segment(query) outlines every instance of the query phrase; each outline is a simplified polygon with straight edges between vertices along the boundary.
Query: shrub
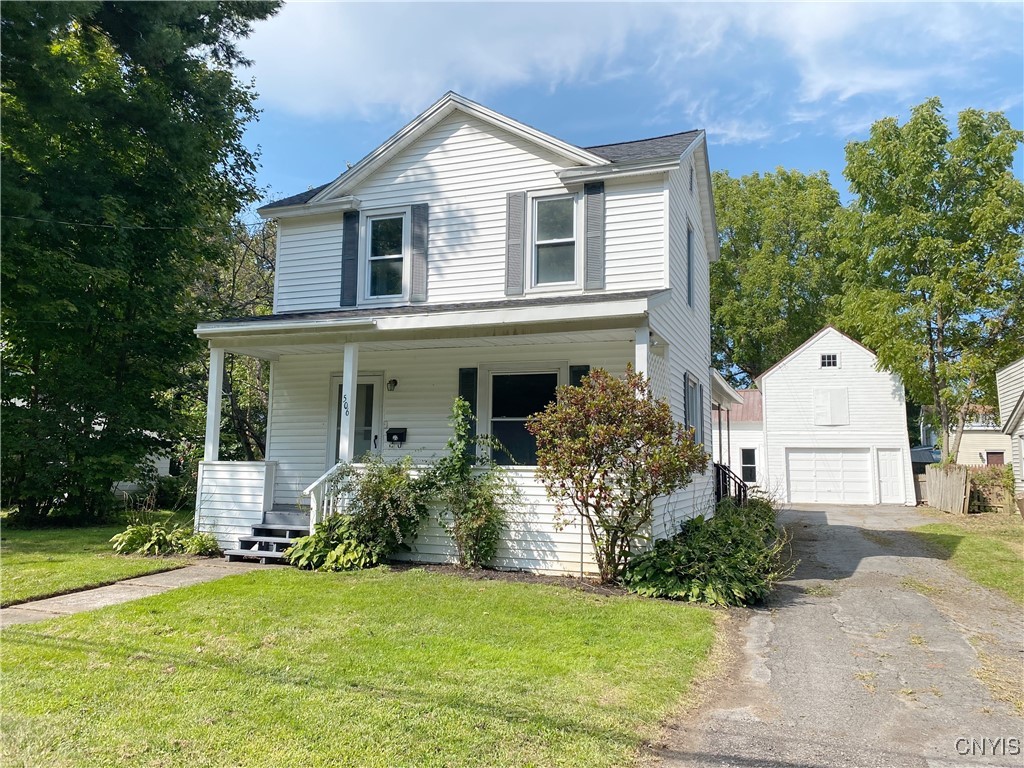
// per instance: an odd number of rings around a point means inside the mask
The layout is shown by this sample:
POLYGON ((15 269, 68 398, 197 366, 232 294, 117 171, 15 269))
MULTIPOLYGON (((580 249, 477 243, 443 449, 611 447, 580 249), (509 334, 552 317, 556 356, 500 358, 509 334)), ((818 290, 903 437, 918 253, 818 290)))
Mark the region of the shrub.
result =
POLYGON ((110 540, 116 553, 120 554, 163 555, 182 552, 185 539, 190 535, 186 529, 163 522, 135 523, 129 525, 124 532, 115 535, 110 540))
POLYGON ((217 540, 212 534, 196 532, 186 536, 182 539, 180 551, 190 555, 201 556, 219 556, 221 553, 221 548, 217 540))
POLYGON ((651 521, 654 499, 688 485, 693 474, 705 472, 708 459, 703 447, 693 442, 693 433, 674 421, 668 404, 652 397, 648 379, 628 366, 624 379, 617 379, 602 369, 595 369, 577 386, 559 387, 556 401, 528 420, 527 428, 537 439, 538 475, 564 517, 571 508, 586 522, 603 583, 620 579, 634 543, 651 521))
POLYGON ((460 566, 469 568, 482 567, 494 558, 509 512, 519 501, 518 490, 503 468, 495 464, 488 454, 477 457, 477 447, 481 445, 499 451, 505 450, 492 437, 472 435, 472 414, 468 402, 458 396, 453 405, 450 423, 454 431, 446 446, 446 452, 424 476, 424 485, 428 493, 442 504, 441 524, 453 538, 460 566))
POLYGON ((347 499, 346 513, 333 515, 316 525, 311 535, 297 539, 284 555, 291 564, 307 569, 338 570, 373 567, 401 549, 407 549, 426 513, 426 500, 422 482, 412 477, 409 457, 391 465, 378 457, 372 457, 362 469, 343 464, 329 481, 330 492, 347 499))
POLYGON ((712 518, 697 517, 685 523, 680 533, 670 539, 658 541, 652 550, 630 560, 624 579, 625 586, 637 594, 721 605, 742 605, 760 602, 768 596, 777 582, 791 574, 795 564, 787 562, 785 554, 789 541, 787 535, 776 527, 774 509, 766 500, 752 499, 742 508, 730 500, 722 500, 712 518))

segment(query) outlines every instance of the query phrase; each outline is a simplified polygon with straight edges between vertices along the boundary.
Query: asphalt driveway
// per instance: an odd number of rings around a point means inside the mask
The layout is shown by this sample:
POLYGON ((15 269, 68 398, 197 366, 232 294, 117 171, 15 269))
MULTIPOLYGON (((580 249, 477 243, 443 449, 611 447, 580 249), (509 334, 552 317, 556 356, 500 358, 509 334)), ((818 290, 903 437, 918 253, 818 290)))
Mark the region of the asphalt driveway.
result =
POLYGON ((1024 611, 1007 599, 972 583, 924 549, 906 528, 933 521, 903 507, 829 507, 786 509, 781 519, 793 535, 794 554, 802 561, 793 577, 781 586, 771 604, 762 609, 732 612, 735 646, 725 672, 707 687, 705 705, 667 730, 664 744, 657 745, 652 760, 666 768, 718 766, 906 768, 968 766, 1024 766, 1024 719, 1009 701, 1024 699, 1024 611))

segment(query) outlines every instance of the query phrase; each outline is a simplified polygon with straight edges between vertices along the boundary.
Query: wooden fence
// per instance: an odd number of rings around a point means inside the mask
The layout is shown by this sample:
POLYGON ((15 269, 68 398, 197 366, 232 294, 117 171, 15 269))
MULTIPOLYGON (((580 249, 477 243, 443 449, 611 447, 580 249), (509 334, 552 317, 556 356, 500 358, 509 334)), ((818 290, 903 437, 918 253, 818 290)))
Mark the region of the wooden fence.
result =
POLYGON ((965 514, 969 511, 970 495, 970 479, 967 466, 951 465, 944 467, 929 465, 926 469, 926 474, 929 506, 946 512, 958 514, 965 514))

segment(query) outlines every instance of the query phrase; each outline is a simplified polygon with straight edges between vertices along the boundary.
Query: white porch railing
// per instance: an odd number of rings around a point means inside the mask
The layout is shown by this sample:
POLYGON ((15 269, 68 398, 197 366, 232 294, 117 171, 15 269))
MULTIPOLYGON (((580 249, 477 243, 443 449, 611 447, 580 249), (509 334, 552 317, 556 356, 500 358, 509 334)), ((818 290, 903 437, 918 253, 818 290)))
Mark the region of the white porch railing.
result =
MULTIPOLYGON (((303 494, 310 498, 310 532, 312 533, 315 525, 331 515, 343 513, 346 509, 351 495, 349 492, 340 492, 336 480, 340 468, 344 466, 346 462, 340 462, 325 472, 304 490, 303 494)), ((358 468, 359 465, 352 465, 358 468)))

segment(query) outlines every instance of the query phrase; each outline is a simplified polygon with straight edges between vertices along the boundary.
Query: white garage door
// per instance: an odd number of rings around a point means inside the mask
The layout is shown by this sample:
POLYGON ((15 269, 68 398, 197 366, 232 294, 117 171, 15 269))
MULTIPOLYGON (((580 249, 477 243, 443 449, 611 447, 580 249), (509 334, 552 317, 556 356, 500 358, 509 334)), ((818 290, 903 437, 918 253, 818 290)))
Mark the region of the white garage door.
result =
POLYGON ((789 501, 796 503, 802 502, 867 504, 872 502, 871 494, 870 449, 793 449, 787 449, 787 473, 789 484, 789 501))

